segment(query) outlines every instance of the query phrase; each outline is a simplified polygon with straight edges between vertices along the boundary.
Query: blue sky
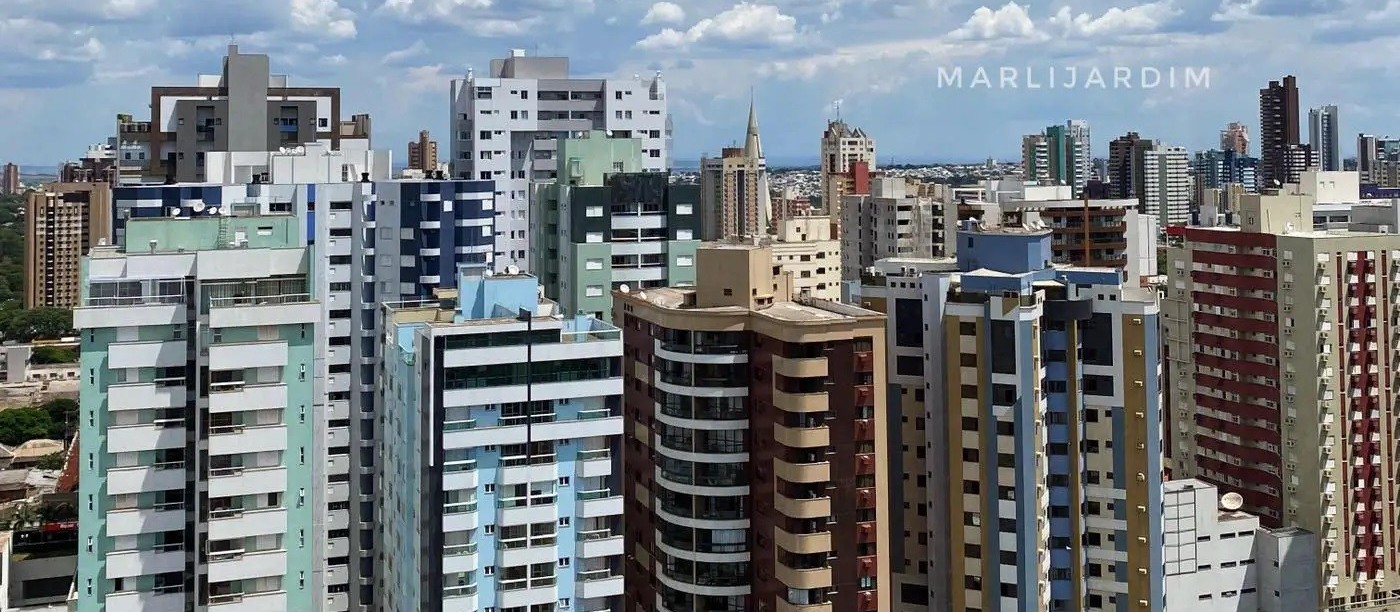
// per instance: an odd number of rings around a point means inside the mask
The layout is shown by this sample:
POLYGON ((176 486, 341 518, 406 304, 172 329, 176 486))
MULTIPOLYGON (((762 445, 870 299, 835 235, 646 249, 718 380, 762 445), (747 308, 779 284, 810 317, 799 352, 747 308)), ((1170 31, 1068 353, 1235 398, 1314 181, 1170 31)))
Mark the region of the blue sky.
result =
POLYGON ((1160 0, 1154 1, 1056 0, 1025 3, 949 0, 687 0, 62 0, 0 0, 0 128, 0 159, 43 165, 74 157, 109 133, 116 112, 146 116, 149 86, 193 83, 195 73, 214 72, 232 35, 245 51, 271 54, 275 72, 288 73, 294 84, 342 86, 346 111, 372 113, 376 148, 392 147, 401 159, 408 139, 423 127, 445 137, 449 80, 518 46, 540 54, 568 54, 576 74, 629 76, 661 70, 670 87, 677 159, 691 159, 742 138, 750 88, 756 92, 766 151, 773 159, 815 158, 818 138, 838 99, 843 117, 877 137, 881 161, 1018 159, 1020 135, 1072 117, 1091 121, 1096 154, 1105 152, 1107 140, 1130 129, 1192 150, 1216 145, 1218 130, 1230 121, 1244 121, 1257 133, 1257 89, 1289 72, 1299 77, 1303 106, 1339 104, 1344 157, 1352 155, 1357 131, 1400 135, 1400 108, 1391 102, 1400 78, 1400 0, 1160 0), (1111 85, 1113 67, 1210 68, 1209 89, 1024 88, 1027 68, 1042 83, 1050 67, 1101 70, 1111 85), (965 86, 978 66, 989 69, 995 82, 998 66, 1019 66, 1018 88, 939 88, 938 70, 964 67, 965 86))

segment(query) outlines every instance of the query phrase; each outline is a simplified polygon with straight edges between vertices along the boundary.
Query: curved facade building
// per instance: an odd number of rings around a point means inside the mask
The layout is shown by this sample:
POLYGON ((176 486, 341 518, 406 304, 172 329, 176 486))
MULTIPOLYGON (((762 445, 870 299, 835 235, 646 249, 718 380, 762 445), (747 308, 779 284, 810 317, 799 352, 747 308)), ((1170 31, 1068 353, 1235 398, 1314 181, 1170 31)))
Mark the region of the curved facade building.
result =
POLYGON ((884 386, 884 317, 872 311, 819 300, 791 301, 791 278, 774 275, 770 248, 750 245, 703 246, 697 253, 699 287, 651 289, 642 292, 614 294, 614 318, 624 329, 624 376, 629 378, 624 395, 624 488, 628 585, 626 609, 677 612, 770 610, 781 612, 889 610, 888 500, 880 500, 888 480, 884 396, 874 391, 884 386))

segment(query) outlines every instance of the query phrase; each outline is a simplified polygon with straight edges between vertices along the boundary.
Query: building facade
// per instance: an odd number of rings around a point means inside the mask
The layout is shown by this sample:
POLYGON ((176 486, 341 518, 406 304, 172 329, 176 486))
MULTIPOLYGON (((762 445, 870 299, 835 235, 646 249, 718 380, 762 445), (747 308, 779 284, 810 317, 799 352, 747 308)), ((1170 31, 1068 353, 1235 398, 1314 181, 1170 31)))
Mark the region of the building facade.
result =
POLYGON ((1167 610, 1191 609, 1212 612, 1282 612, 1313 609, 1317 604, 1317 539, 1315 534, 1299 528, 1268 529, 1259 527, 1259 518, 1231 507, 1236 500, 1221 499, 1217 488, 1199 480, 1183 479, 1165 483, 1163 497, 1164 554, 1167 610))
POLYGON ((665 84, 659 74, 651 79, 589 79, 570 77, 568 57, 527 57, 523 50, 513 50, 508 58, 492 60, 489 76, 475 76, 470 70, 464 79, 454 79, 451 84, 452 113, 451 168, 455 178, 496 181, 500 205, 496 211, 498 236, 494 267, 499 272, 510 264, 527 271, 534 264, 528 215, 531 184, 556 180, 558 142, 580 132, 609 131, 613 137, 642 140, 642 170, 660 172, 669 170, 671 132, 665 84))
POLYGON ((612 291, 626 285, 635 289, 694 284, 694 257, 700 231, 700 186, 669 183, 669 172, 641 171, 641 141, 634 139, 609 138, 602 132, 593 132, 587 137, 560 141, 558 153, 560 181, 537 186, 533 213, 539 232, 535 241, 535 269, 547 296, 554 296, 565 313, 585 312, 605 321, 612 311, 612 291))
POLYGON ((1155 220, 1158 226, 1164 228, 1170 225, 1184 225, 1191 220, 1191 196, 1190 159, 1184 147, 1158 147, 1143 153, 1144 186, 1141 212, 1155 220))
POLYGON ((1144 139, 1135 132, 1130 132, 1110 142, 1108 164, 1110 194, 1112 198, 1119 199, 1133 198, 1141 200, 1145 191, 1145 174, 1144 169, 1145 153, 1158 147, 1158 141, 1151 139, 1144 139))
POLYGON ((770 248, 728 246, 698 250, 699 285, 690 289, 666 288, 614 295, 614 319, 624 327, 624 371, 631 380, 624 392, 624 466, 632 466, 624 477, 628 593, 623 610, 674 611, 741 610, 882 611, 890 609, 891 579, 890 501, 884 359, 884 317, 878 313, 833 302, 791 298, 790 280, 773 274, 770 248))
POLYGON ((700 179, 702 208, 701 237, 706 240, 720 240, 734 237, 763 236, 769 233, 772 216, 771 194, 769 188, 766 161, 763 155, 755 106, 751 101, 744 147, 725 147, 718 158, 704 157, 701 161, 700 179))
POLYGON ((418 170, 425 173, 430 173, 438 170, 438 143, 432 139, 428 130, 421 130, 417 140, 408 143, 408 161, 407 168, 418 170))
POLYGON ((325 461, 317 443, 327 434, 312 410, 320 303, 312 294, 311 259, 295 216, 231 218, 227 219, 158 219, 133 222, 130 230, 135 250, 98 246, 85 261, 82 301, 73 316, 82 338, 81 438, 84 470, 79 482, 81 547, 75 589, 78 611, 159 610, 318 609, 322 600, 318 556, 349 553, 345 541, 324 540, 317 523, 325 461), (224 231, 240 238, 235 245, 223 240, 224 231))
POLYGON ((621 330, 587 315, 567 315, 539 295, 540 286, 531 275, 464 273, 456 289, 439 291, 440 303, 383 306, 384 370, 379 382, 385 396, 383 508, 385 585, 379 609, 424 611, 529 609, 598 612, 623 609, 623 550, 620 438, 623 431, 622 397, 623 385, 621 330))
POLYGON ((845 196, 856 193, 851 177, 852 163, 864 163, 868 172, 877 169, 875 140, 859 127, 851 127, 840 119, 829 122, 821 138, 820 177, 819 191, 826 215, 837 221, 841 218, 840 206, 845 196))
POLYGON ((1248 156, 1250 139, 1248 126, 1240 122, 1231 122, 1220 133, 1220 150, 1231 152, 1243 156, 1248 156))
POLYGON ((777 232, 766 242, 772 250, 774 267, 782 273, 791 273, 794 294, 825 300, 839 301, 842 276, 841 267, 840 242, 832 237, 832 224, 828 216, 805 216, 781 220, 777 224, 777 232))
POLYGON ((1340 131, 1338 123, 1338 107, 1334 104, 1309 109, 1309 143, 1312 149, 1318 153, 1320 160, 1320 168, 1324 171, 1339 171, 1343 170, 1340 143, 1340 131))
POLYGON ((1090 128, 1086 120, 1070 120, 1064 125, 1049 126, 1039 134, 1028 135, 1023 138, 1023 180, 1046 185, 1068 185, 1077 198, 1092 177, 1093 165, 1090 128))
POLYGON ((206 156, 212 152, 265 152, 323 142, 332 150, 369 150, 369 116, 343 121, 340 88, 330 87, 293 87, 286 76, 271 73, 268 55, 240 53, 237 45, 230 45, 220 75, 200 75, 195 86, 159 86, 151 89, 149 122, 128 122, 119 124, 120 155, 129 150, 144 152, 146 160, 124 160, 122 165, 132 165, 132 173, 159 181, 165 179, 181 182, 206 182, 206 156))
POLYGON ((20 193, 22 188, 19 169, 18 165, 11 162, 3 165, 3 172, 0 176, 0 195, 15 195, 20 193))
POLYGON ((842 279, 857 280, 862 270, 874 265, 877 260, 892 257, 924 258, 945 256, 950 248, 947 237, 956 220, 956 204, 947 204, 937 197, 919 195, 917 186, 909 184, 903 177, 882 177, 872 181, 870 195, 848 196, 842 208, 844 218, 839 225, 842 279))
POLYGON ((78 304, 81 281, 79 262, 91 248, 110 240, 112 207, 110 186, 105 183, 52 183, 26 194, 24 221, 24 304, 26 308, 51 307, 70 309, 78 304))
POLYGON ((1301 145, 1299 123, 1300 115, 1296 77, 1289 75, 1278 81, 1272 81, 1259 92, 1260 156, 1260 175, 1266 185, 1287 184, 1287 155, 1288 145, 1301 145))
POLYGON ((1388 571, 1393 535, 1385 527, 1392 494, 1382 483, 1392 472, 1388 451, 1379 441, 1391 416, 1383 395, 1385 373, 1394 369, 1393 342, 1382 330, 1397 317, 1397 304, 1386 290, 1400 249, 1400 235, 1311 230, 1313 197, 1290 185, 1280 194, 1243 196, 1238 227, 1186 229, 1182 244, 1168 249, 1168 286, 1164 301, 1169 387, 1173 476, 1197 478, 1243 496, 1243 509, 1257 515, 1265 527, 1296 526, 1318 534, 1319 606, 1329 610, 1383 609, 1396 603, 1397 576, 1388 571))
POLYGON ((938 362, 924 364, 927 378, 947 380, 942 399, 950 409, 942 441, 931 439, 933 452, 946 452, 950 487, 931 492, 928 503, 948 503, 947 526, 931 526, 930 541, 946 533, 951 557, 947 593, 936 593, 938 609, 1031 610, 1163 610, 1161 506, 1162 459, 1156 293, 1125 283, 1121 271, 1098 268, 1055 268, 1050 264, 1051 232, 1026 228, 971 228, 959 232, 958 279, 937 301, 930 299, 924 320, 905 329, 923 330, 926 352, 942 354, 938 362))

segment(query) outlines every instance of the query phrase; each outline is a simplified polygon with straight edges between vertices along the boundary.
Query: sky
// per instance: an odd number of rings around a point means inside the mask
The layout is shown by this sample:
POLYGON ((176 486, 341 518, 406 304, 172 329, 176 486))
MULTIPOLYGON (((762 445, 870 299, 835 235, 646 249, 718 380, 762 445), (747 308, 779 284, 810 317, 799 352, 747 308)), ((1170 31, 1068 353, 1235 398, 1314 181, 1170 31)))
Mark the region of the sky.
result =
POLYGON ((243 51, 271 54, 274 72, 288 74, 293 85, 342 86, 345 113, 371 113, 375 148, 393 148, 396 161, 406 157, 406 143, 421 129, 430 129, 447 145, 449 82, 473 67, 478 75, 514 47, 539 55, 568 55, 575 76, 664 75, 674 121, 674 158, 687 161, 743 139, 749 95, 755 98, 766 151, 771 161, 815 161, 824 122, 837 114, 876 137, 880 163, 1020 159, 1020 136, 1072 118, 1090 121, 1095 155, 1105 154, 1108 140, 1129 130, 1194 150, 1217 146, 1219 130, 1232 120, 1249 124, 1257 152, 1258 89, 1288 73, 1298 75, 1302 106, 1339 105, 1343 156, 1353 155, 1357 132, 1400 135, 1400 105, 1392 104, 1400 78, 1400 0, 1055 0, 1024 2, 941 0, 541 0, 0 0, 0 160, 43 166, 74 158, 110 133, 116 112, 147 118, 150 86, 192 84, 198 73, 216 73, 230 39, 243 51), (1209 72, 1208 82, 1184 83, 1187 69, 1209 72), (1115 67, 1127 68, 1132 88, 1115 81, 1115 67), (1140 86, 1154 68, 1162 77, 1155 89, 1140 86), (1177 88, 1167 87, 1171 68, 1179 70, 1177 88), (948 82, 959 68, 963 86, 948 82), (1018 72, 1003 82, 1002 66, 1018 72), (976 81, 977 68, 985 69, 988 81, 976 81), (1060 76, 1048 87, 1052 67, 1060 76), (1104 80, 1088 80, 1095 68, 1104 80))

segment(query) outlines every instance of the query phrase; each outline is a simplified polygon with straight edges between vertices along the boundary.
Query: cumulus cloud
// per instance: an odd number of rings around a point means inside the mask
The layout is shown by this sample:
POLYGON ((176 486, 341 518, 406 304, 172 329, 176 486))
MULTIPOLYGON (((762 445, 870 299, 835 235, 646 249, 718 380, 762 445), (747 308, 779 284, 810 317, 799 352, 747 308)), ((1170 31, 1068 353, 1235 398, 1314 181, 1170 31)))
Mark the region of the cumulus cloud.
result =
POLYGON ((1068 36, 1081 37, 1094 37, 1107 35, 1152 32, 1158 30, 1164 23, 1181 13, 1167 0, 1139 5, 1125 10, 1114 6, 1097 18, 1085 13, 1075 15, 1069 7, 1062 7, 1048 22, 1068 36))
POLYGON ((294 30, 302 33, 322 35, 331 38, 352 38, 356 36, 355 13, 341 6, 336 0, 291 0, 289 6, 291 23, 294 30))
POLYGON ((399 64, 408 59, 416 57, 428 53, 428 47, 421 38, 409 46, 405 48, 393 50, 385 54, 381 59, 381 63, 386 64, 399 64))
POLYGON ((977 8, 972 15, 962 26, 950 33, 951 38, 963 40, 986 40, 1016 38, 1035 38, 1041 36, 1025 8, 1013 1, 995 10, 984 6, 977 8))
POLYGON ((726 43, 749 46, 790 44, 797 39, 797 23, 794 17, 784 14, 775 6, 745 2, 741 2, 711 18, 702 19, 684 32, 668 28, 647 37, 636 43, 636 47, 646 50, 662 50, 679 49, 706 43, 726 43))
POLYGON ((685 18, 685 11, 680 5, 670 2, 662 1, 653 4, 642 19, 641 24, 645 25, 658 24, 678 24, 684 22, 685 18))

